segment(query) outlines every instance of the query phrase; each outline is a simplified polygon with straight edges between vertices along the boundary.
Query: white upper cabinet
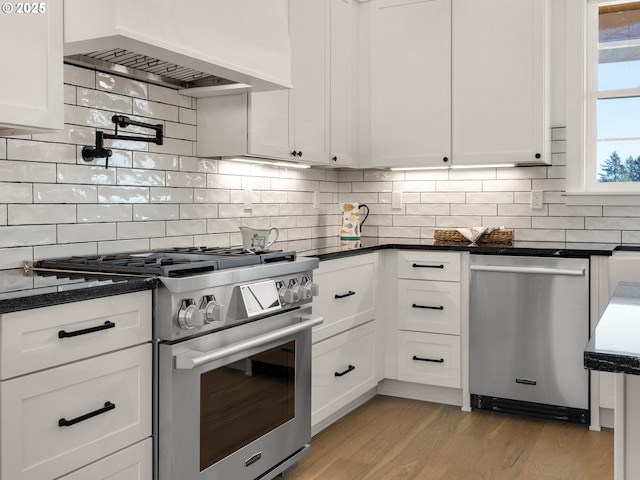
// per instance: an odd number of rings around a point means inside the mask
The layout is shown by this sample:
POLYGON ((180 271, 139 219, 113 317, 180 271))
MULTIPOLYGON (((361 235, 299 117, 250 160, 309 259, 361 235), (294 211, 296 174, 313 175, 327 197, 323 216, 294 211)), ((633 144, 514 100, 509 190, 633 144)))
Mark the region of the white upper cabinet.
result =
POLYGON ((293 89, 285 91, 255 92, 227 97, 202 98, 198 100, 198 156, 234 156, 245 155, 302 162, 341 165, 351 161, 350 121, 351 107, 351 67, 350 62, 351 46, 350 17, 352 0, 308 0, 304 2, 290 2, 290 29, 292 49, 292 69, 293 89), (335 85, 335 99, 332 89, 335 85), (336 81, 331 80, 335 73, 336 81))
POLYGON ((451 146, 451 113, 450 102, 451 80, 451 35, 450 30, 451 0, 373 0, 370 5, 370 75, 363 75, 362 82, 366 85, 370 81, 371 117, 370 129, 371 143, 371 166, 394 166, 403 167, 426 166, 448 166, 451 146))
POLYGON ((362 126, 371 149, 371 167, 422 167, 511 163, 520 165, 550 163, 547 97, 548 0, 372 0, 362 6, 369 9, 370 66, 363 62, 362 88, 370 90, 370 123, 362 126))
POLYGON ((3 78, 0 93, 0 135, 10 135, 63 129, 63 35, 62 0, 48 0, 36 3, 5 3, 10 12, 5 11, 5 6, 0 16, 0 42, 3 46, 2 61, 3 78))
POLYGON ((288 0, 239 1, 235 0, 190 0, 184 3, 171 0, 64 0, 64 55, 73 55, 115 49, 121 49, 233 81, 251 85, 254 91, 287 88, 291 86, 291 51, 288 24, 288 0))
POLYGON ((546 26, 548 0, 453 0, 452 73, 453 163, 466 165, 512 163, 521 165, 551 163, 549 146, 550 134, 546 93, 548 70, 547 66, 548 30, 546 26))

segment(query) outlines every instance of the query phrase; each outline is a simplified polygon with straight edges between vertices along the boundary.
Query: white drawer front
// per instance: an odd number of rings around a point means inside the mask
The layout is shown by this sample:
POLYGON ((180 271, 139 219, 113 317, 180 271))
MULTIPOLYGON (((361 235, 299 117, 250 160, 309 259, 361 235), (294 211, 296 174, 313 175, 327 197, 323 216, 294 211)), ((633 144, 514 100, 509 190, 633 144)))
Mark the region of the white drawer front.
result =
POLYGON ((399 251, 397 254, 397 274, 398 278, 422 280, 451 281, 460 281, 460 254, 453 252, 427 251, 399 251))
POLYGON ((316 424, 375 386, 375 347, 373 321, 349 331, 313 345, 312 376, 312 425, 316 424))
POLYGON ((404 330, 410 330, 422 332, 441 333, 460 335, 460 319, 461 311, 460 284, 453 282, 443 282, 408 280, 398 280, 398 328, 404 330))
POLYGON ((324 262, 320 262, 320 268, 314 275, 314 282, 319 285, 319 296, 313 301, 313 313, 324 317, 324 324, 314 328, 313 341, 316 342, 373 319, 375 315, 375 278, 376 256, 359 256, 324 262))
POLYGON ((148 439, 91 464, 73 473, 63 477, 59 480, 152 480, 152 438, 148 439))
POLYGON ((0 318, 0 378, 4 379, 31 372, 67 363, 114 350, 150 341, 151 337, 151 291, 145 291, 4 314, 0 318), (96 328, 101 328, 95 332, 90 330, 96 328))
POLYGON ((15 480, 49 480, 68 473, 151 435, 151 407, 152 353, 150 344, 146 344, 6 381, 0 382, 0 478, 15 480), (116 407, 70 426, 59 426, 60 419, 71 421, 105 408, 108 401, 116 407))
POLYGON ((398 380, 405 381, 456 388, 461 388, 460 337, 456 336, 398 331, 398 380))

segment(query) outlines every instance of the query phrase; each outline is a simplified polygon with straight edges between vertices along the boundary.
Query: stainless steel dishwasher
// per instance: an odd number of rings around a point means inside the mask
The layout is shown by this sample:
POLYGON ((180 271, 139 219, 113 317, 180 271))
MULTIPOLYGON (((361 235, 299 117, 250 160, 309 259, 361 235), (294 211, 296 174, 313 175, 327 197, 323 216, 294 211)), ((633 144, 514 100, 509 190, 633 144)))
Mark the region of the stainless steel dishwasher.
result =
POLYGON ((472 254, 471 258, 470 303, 470 363, 469 380, 472 406, 476 408, 589 424, 589 376, 583 365, 583 353, 589 336, 589 258, 569 258, 472 254))

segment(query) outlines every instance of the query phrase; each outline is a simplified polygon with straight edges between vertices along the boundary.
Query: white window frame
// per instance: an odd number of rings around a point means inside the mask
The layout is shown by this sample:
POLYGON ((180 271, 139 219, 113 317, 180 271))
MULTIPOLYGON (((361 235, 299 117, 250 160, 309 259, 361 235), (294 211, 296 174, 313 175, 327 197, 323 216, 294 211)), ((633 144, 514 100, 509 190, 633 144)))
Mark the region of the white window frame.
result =
MULTIPOLYGON (((566 181, 567 205, 637 205, 640 200, 640 184, 636 182, 597 182, 596 155, 596 99, 616 95, 608 92, 597 92, 597 36, 598 6, 625 3, 618 0, 567 0, 566 72, 567 176, 566 181)), ((626 91, 617 91, 618 95, 626 91)))

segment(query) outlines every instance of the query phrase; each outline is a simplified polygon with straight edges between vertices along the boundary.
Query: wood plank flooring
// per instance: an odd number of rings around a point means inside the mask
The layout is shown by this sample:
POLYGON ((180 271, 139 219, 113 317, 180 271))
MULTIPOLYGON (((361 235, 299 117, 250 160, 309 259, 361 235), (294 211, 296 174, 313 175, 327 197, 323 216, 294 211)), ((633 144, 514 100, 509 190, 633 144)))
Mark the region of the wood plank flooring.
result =
POLYGON ((578 480, 613 480, 613 431, 608 429, 598 432, 589 431, 586 426, 500 414, 476 410, 470 413, 462 412, 458 407, 384 396, 378 396, 313 437, 311 453, 302 459, 298 467, 285 476, 285 480, 578 480))

